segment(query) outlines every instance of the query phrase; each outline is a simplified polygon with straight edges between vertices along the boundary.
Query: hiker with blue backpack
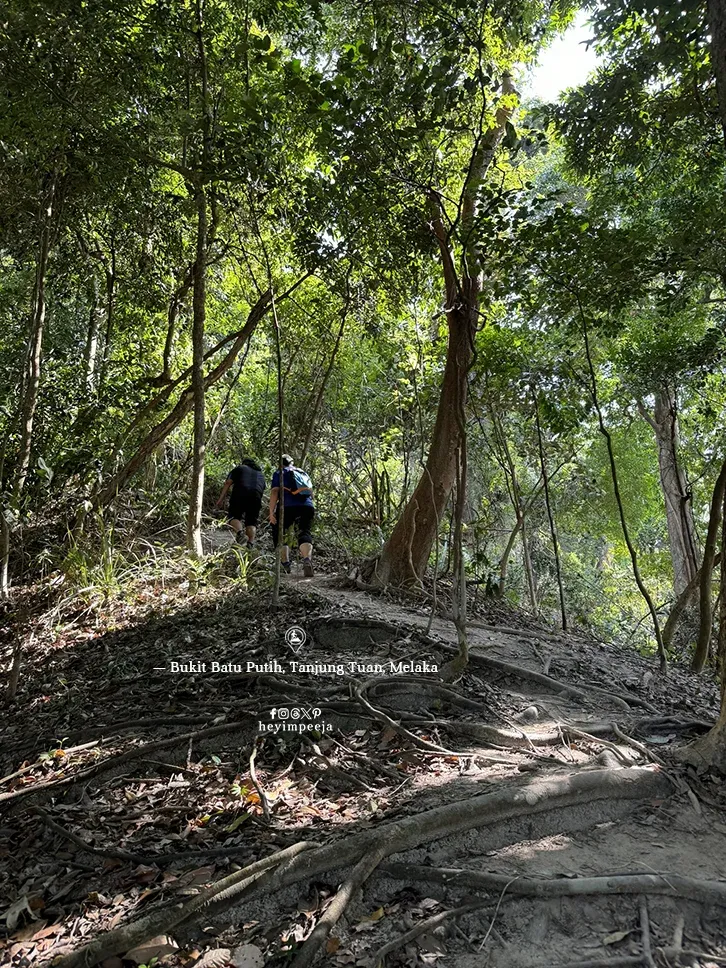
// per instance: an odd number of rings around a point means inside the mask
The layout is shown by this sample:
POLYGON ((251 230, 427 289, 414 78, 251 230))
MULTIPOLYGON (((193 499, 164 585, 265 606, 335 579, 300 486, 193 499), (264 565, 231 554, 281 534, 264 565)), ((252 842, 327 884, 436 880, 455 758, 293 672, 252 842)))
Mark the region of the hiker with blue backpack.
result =
MULTIPOLYGON (((313 547, 311 529, 315 513, 312 483, 308 475, 302 469, 295 467, 292 456, 282 455, 283 473, 283 528, 285 535, 293 525, 297 528, 299 553, 305 577, 312 577, 314 573, 311 560, 313 547)), ((278 514, 280 491, 280 473, 279 469, 274 472, 271 486, 269 519, 271 526, 274 547, 278 547, 279 534, 278 514)), ((282 546, 282 567, 288 575, 291 571, 291 565, 288 544, 282 546)))

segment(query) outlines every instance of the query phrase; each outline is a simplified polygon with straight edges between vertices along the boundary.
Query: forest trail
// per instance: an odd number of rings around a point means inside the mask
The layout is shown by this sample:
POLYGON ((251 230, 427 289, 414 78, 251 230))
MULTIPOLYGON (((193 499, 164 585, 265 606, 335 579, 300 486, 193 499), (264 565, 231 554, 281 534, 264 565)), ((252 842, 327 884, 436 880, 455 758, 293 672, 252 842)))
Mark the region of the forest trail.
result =
MULTIPOLYGON (((472 665, 459 683, 444 686, 431 674, 348 673, 347 663, 442 662, 456 641, 452 624, 436 617, 427 637, 428 612, 352 588, 344 577, 319 571, 313 579, 284 578, 280 613, 268 614, 266 592, 209 590, 109 629, 88 630, 41 657, 44 673, 25 682, 22 701, 4 725, 1 846, 18 862, 27 910, 5 906, 8 964, 121 966, 120 957, 152 959, 147 940, 170 966, 226 964, 223 954, 247 943, 250 965, 304 965, 340 883, 380 848, 385 854, 322 938, 323 964, 517 968, 590 964, 645 964, 643 942, 651 944, 655 965, 674 964, 672 946, 724 956, 725 844, 722 793, 710 777, 685 773, 671 762, 671 746, 701 731, 716 707, 716 694, 677 669, 664 681, 647 659, 537 627, 521 613, 509 615, 521 628, 493 631, 479 614, 471 617, 472 665), (206 905, 204 915, 169 923, 168 916, 244 866, 304 840, 314 845, 278 873, 206 905), (260 724, 284 707, 317 708, 330 733, 260 734, 260 724), (295 657, 284 641, 291 625, 305 629, 309 639, 295 657), (271 660, 284 672, 239 672, 244 663, 271 660), (169 673, 174 658, 196 665, 187 673, 169 673), (291 659, 323 669, 315 675, 293 670, 291 659), (128 934, 141 918, 152 919, 140 936, 128 934), (212 661, 230 664, 228 673, 210 674, 212 661), (63 695, 48 695, 51 681, 66 683, 63 695), (323 671, 332 663, 346 664, 343 676, 323 671), (111 937, 103 950, 78 946, 111 937)), ((715 961, 684 956, 682 963, 708 965, 715 961)))

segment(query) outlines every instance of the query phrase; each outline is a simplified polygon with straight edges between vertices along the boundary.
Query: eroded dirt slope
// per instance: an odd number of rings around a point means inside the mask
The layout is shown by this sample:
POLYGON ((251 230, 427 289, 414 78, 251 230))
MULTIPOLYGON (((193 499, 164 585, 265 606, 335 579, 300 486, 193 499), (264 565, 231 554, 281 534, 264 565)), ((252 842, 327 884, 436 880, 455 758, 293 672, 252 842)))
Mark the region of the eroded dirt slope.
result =
POLYGON ((279 612, 269 612, 269 591, 203 592, 185 602, 151 589, 147 616, 128 613, 113 631, 82 627, 30 655, 17 702, 4 721, 1 754, 0 819, 4 963, 15 965, 147 964, 156 956, 165 964, 220 968, 234 958, 239 965, 379 965, 534 966, 578 964, 660 964, 696 964, 717 964, 726 957, 726 831, 719 778, 686 773, 672 761, 671 749, 700 733, 715 714, 716 688, 678 669, 662 680, 652 663, 631 653, 535 627, 522 616, 475 616, 470 631, 473 661, 461 681, 443 684, 432 669, 449 659, 455 638, 451 624, 422 609, 360 592, 338 577, 286 580, 279 612), (284 636, 295 625, 308 637, 298 651, 284 636))

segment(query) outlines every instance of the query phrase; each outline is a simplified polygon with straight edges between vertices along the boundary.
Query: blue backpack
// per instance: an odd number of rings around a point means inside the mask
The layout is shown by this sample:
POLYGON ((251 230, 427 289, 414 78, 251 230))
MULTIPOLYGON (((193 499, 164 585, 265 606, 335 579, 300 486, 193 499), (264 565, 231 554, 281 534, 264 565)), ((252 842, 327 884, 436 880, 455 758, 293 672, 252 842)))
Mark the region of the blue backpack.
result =
POLYGON ((285 469, 286 481, 295 483, 293 487, 284 488, 294 495, 304 497, 313 495, 313 487, 311 479, 306 472, 299 468, 292 466, 285 469))

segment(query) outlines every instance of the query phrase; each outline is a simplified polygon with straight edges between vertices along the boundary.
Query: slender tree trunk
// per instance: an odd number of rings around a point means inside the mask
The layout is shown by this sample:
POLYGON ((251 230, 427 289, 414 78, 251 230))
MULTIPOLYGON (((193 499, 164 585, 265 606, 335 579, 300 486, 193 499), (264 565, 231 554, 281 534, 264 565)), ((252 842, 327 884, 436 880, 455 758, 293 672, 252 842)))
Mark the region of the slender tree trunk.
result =
MULTIPOLYGON (((694 599, 700 588, 701 578, 701 568, 674 603, 670 611, 665 625, 663 629, 663 640, 666 650, 670 650, 675 632, 682 616, 694 599)), ((721 559, 720 553, 715 556, 713 567, 717 567, 721 559)))
POLYGON ((478 192, 506 130, 506 125, 514 110, 515 92, 511 76, 504 75, 502 87, 502 97, 492 126, 478 136, 472 151, 470 164, 461 198, 460 265, 457 269, 452 248, 452 235, 444 223, 441 198, 432 190, 429 196, 431 226, 438 244, 443 273, 448 331, 447 355, 433 435, 423 474, 384 547, 376 564, 373 578, 381 585, 421 583, 436 536, 436 522, 442 518, 456 479, 457 453, 462 445, 462 430, 457 415, 457 406, 465 408, 467 397, 467 374, 473 359, 474 336, 479 322, 478 306, 482 283, 481 257, 475 245, 478 192))
POLYGON ((207 202, 205 189, 200 185, 197 189, 197 242, 193 289, 193 317, 192 340, 193 361, 192 382, 194 424, 193 447, 193 460, 187 528, 187 547, 200 558, 203 554, 201 522, 204 490, 206 437, 204 366, 204 343, 206 308, 207 215, 207 202))
POLYGON ((667 658, 657 613, 654 603, 640 573, 637 554, 628 529, 619 483, 617 468, 612 442, 612 437, 605 424, 599 401, 596 375, 591 353, 586 316, 578 300, 579 311, 582 322, 587 364, 591 385, 592 400, 598 420, 599 431, 605 439, 615 500, 617 505, 624 539, 628 550, 635 582, 648 608, 653 624, 661 671, 667 672, 667 658))
POLYGON ((51 239, 51 228, 57 189, 57 171, 50 177, 41 201, 38 216, 38 226, 39 232, 32 306, 24 366, 21 378, 19 414, 20 422, 20 437, 15 467, 12 477, 11 498, 0 502, 0 598, 6 598, 9 594, 9 565, 11 549, 11 524, 18 509, 29 471, 33 440, 34 421, 39 394, 42 362, 42 349, 46 312, 45 286, 51 239))
POLYGON ((85 351, 84 356, 86 387, 90 393, 93 389, 95 380, 96 364, 98 348, 101 315, 98 304, 98 280, 94 271, 91 284, 91 302, 85 351))
POLYGON ((279 477, 278 499, 276 512, 278 531, 278 538, 275 550, 275 571, 272 598, 272 608, 278 608, 282 569, 282 549, 285 542, 284 529, 284 467, 283 463, 284 443, 284 395, 281 344, 281 333, 270 272, 271 302, 275 337, 277 388, 277 426, 278 448, 277 458, 279 477))
POLYGON ((722 496, 721 513, 720 517, 722 521, 720 563, 719 618, 718 651, 717 655, 720 678, 720 690, 721 702, 719 719, 712 729, 688 748, 685 755, 686 759, 700 767, 715 767, 720 773, 726 773, 726 526, 722 526, 726 519, 726 489, 722 496))
POLYGON ((454 560, 452 598, 452 613, 457 635, 458 653, 446 678, 456 678, 468 666, 469 652, 467 629, 467 590, 463 540, 463 521, 466 498, 467 471, 466 430, 461 435, 461 446, 457 454, 457 473, 454 512, 455 524, 454 528, 453 553, 454 560))
POLYGON ((116 278, 116 266, 115 243, 112 239, 111 248, 108 260, 105 265, 106 289, 105 325, 102 357, 98 375, 98 388, 102 388, 106 379, 110 360, 113 337, 113 329, 115 320, 116 278))
POLYGON ((51 222, 55 200, 57 176, 54 172, 42 200, 39 216, 39 239, 31 319, 25 366, 25 373, 20 411, 20 436, 13 489, 15 500, 19 498, 24 488, 29 470, 33 436, 34 419, 37 406, 41 375, 42 349, 46 312, 45 283, 50 246, 51 222))
POLYGON ((524 508, 520 501, 519 515, 520 513, 523 560, 523 564, 527 591, 532 613, 536 616, 539 612, 537 598, 536 581, 531 558, 529 534, 526 521, 524 508))
MULTIPOLYGON (((726 0, 708 0, 707 9, 711 40, 711 59, 716 82, 720 118, 726 140, 726 0)), ((721 654, 721 707, 719 720, 712 730, 694 745, 693 751, 698 759, 708 765, 716 766, 722 772, 726 773, 726 654, 721 654)), ((704 598, 703 591, 705 582, 704 575, 708 575, 710 613, 710 569, 707 565, 708 542, 707 537, 702 566, 702 606, 704 598)), ((726 548, 722 554, 722 593, 723 591, 723 571, 726 567, 726 548)), ((726 462, 719 477, 719 481, 726 470, 726 462)), ((712 503, 711 514, 712 519, 714 509, 712 503)), ((701 637, 699 632, 699 647, 701 637)), ((709 554, 714 557, 712 550, 709 554)), ((702 611, 702 625, 704 616, 702 611)), ((723 488, 721 496, 723 501, 723 488)))
POLYGON ((348 292, 346 300, 341 316, 340 324, 327 367, 324 373, 312 407, 307 416, 307 428, 301 453, 300 461, 304 464, 309 450, 317 418, 330 377, 332 373, 339 348, 342 340, 350 302, 350 293, 348 292))
POLYGON ((10 508, 3 502, 0 506, 0 599, 6 599, 9 595, 10 588, 9 573, 9 566, 11 537, 10 526, 6 517, 10 512, 10 508))
POLYGON ((558 586, 561 615, 562 628, 565 632, 568 626, 564 590, 561 571, 559 545, 555 521, 550 500, 549 481, 540 420, 538 398, 533 387, 532 392, 535 408, 535 416, 540 462, 544 489, 545 503, 547 512, 556 568, 556 575, 558 586))
POLYGON ((506 545, 499 562, 499 581, 496 594, 496 597, 503 598, 505 593, 509 560, 518 534, 521 529, 522 523, 521 518, 517 517, 515 525, 510 534, 506 545))
POLYGON ((212 120, 208 86, 207 63, 204 36, 203 0, 196 0, 197 40, 201 89, 202 150, 200 171, 197 176, 196 194, 197 222, 196 255, 193 277, 192 377, 194 423, 193 444, 193 460, 187 528, 187 546, 198 558, 203 556, 201 520, 202 516, 204 489, 206 438, 204 361, 204 345, 206 314, 206 289, 208 234, 208 211, 205 184, 208 171, 212 120))
MULTIPOLYGON (((182 392, 176 404, 170 413, 150 430, 139 444, 133 455, 113 476, 95 498, 94 507, 101 508, 108 506, 131 478, 143 465, 155 448, 166 439, 169 435, 193 409, 194 401, 193 389, 188 385, 182 392)), ((269 307, 270 296, 269 291, 262 295, 250 312, 245 326, 238 334, 225 357, 204 379, 205 392, 227 373, 234 363, 241 349, 252 336, 269 307)))
POLYGON ((702 671, 707 660, 712 629, 711 587, 713 564, 715 558, 724 497, 726 490, 726 459, 722 466, 714 487, 711 503, 708 527, 701 568, 700 589, 700 619, 698 639, 691 668, 696 672, 702 671))
POLYGON ((189 291, 193 284, 194 278, 194 266, 191 266, 186 272, 181 284, 173 292, 168 309, 167 330, 163 354, 162 374, 159 379, 159 383, 170 383, 172 379, 171 372, 172 355, 177 326, 179 312, 189 291))
POLYGON ((653 428, 657 444, 661 486, 665 504, 666 518, 674 577, 674 589, 676 596, 680 596, 699 570, 699 553, 691 503, 686 478, 680 463, 679 450, 679 429, 676 396, 670 388, 663 388, 655 395, 655 405, 652 417, 641 404, 639 408, 642 415, 653 428))

